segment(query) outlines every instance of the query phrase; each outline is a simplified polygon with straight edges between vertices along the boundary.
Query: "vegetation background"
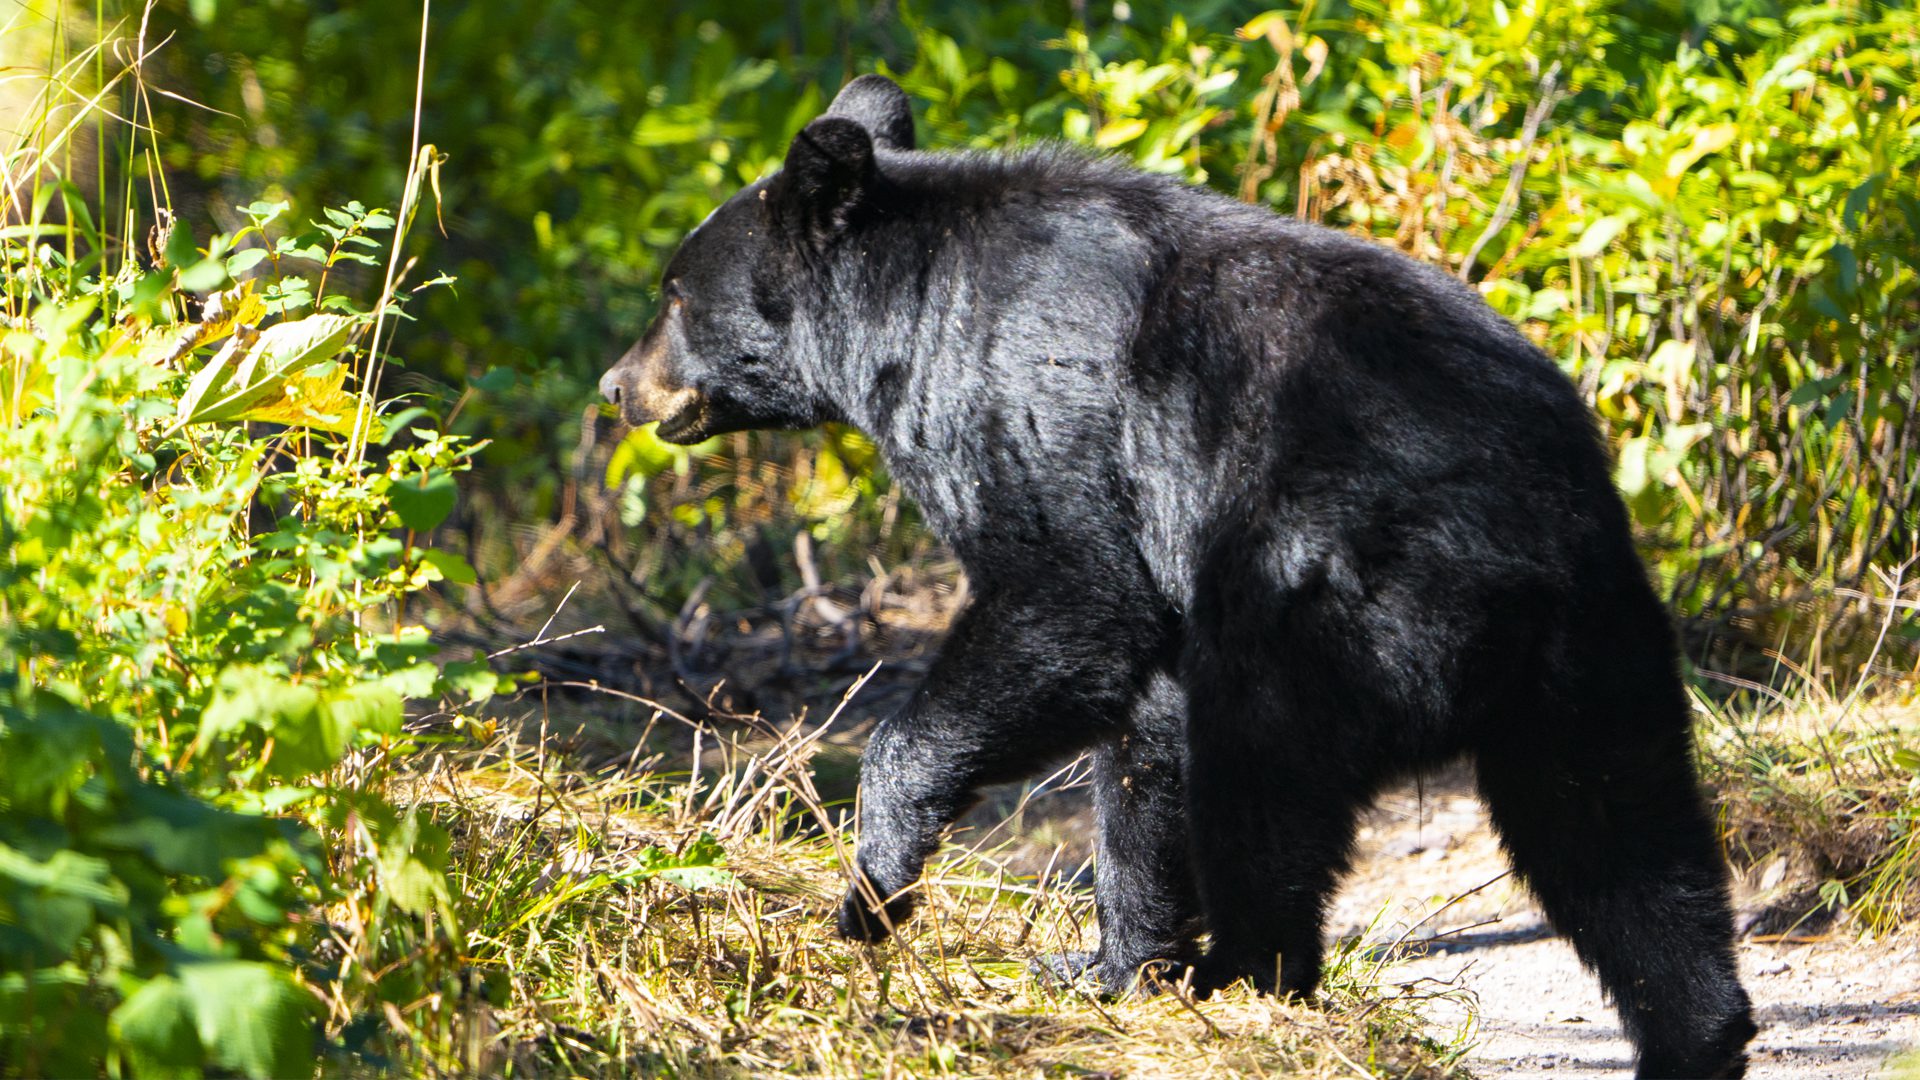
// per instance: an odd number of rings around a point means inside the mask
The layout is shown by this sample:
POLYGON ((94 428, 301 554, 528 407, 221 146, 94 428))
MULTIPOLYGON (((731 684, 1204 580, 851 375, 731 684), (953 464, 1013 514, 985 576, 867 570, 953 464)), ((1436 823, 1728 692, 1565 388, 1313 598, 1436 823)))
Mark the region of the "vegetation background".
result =
POLYGON ((1017 961, 1082 935, 1088 902, 1046 831, 977 832, 949 863, 925 932, 896 954, 857 954, 818 937, 860 724, 904 693, 966 589, 857 431, 729 436, 687 451, 617 428, 593 383, 651 316, 659 267, 682 235, 738 186, 778 166, 787 141, 847 77, 881 69, 908 87, 927 147, 1001 147, 1059 138, 1407 250, 1471 281, 1575 377, 1604 422, 1650 566, 1682 626, 1732 856, 1747 864, 1790 853, 1798 872, 1785 903, 1885 930, 1911 917, 1920 862, 1920 746, 1911 708, 1920 667, 1920 419, 1920 16, 1907 3, 1609 0, 1336 0, 1281 10, 1231 3, 574 2, 331 5, 292 0, 33 0, 0 35, 5 313, 0 481, 0 1073, 293 1073, 315 1068, 930 1074, 1153 1066, 1156 1025, 1191 1025, 1217 1064, 1410 1074, 1450 1068, 1459 1049, 1422 1040, 1353 965, 1319 1021, 1250 1000, 1115 1016, 1026 985, 1017 961))

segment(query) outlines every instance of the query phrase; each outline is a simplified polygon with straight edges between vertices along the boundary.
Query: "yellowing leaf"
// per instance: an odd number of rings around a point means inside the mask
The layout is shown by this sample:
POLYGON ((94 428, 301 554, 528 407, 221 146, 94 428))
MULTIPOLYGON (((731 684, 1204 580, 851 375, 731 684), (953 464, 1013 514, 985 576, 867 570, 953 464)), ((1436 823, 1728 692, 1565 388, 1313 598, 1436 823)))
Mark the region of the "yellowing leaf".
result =
POLYGON ((356 397, 344 389, 346 370, 345 365, 330 364, 294 374, 283 383, 279 394, 257 404, 240 414, 240 419, 324 430, 340 434, 351 434, 357 403, 356 397))
POLYGON ((258 325, 266 316, 265 301, 254 291, 254 282, 248 281, 234 289, 219 295, 220 313, 216 318, 210 319, 202 325, 200 339, 203 343, 219 340, 234 332, 241 325, 258 325))
POLYGON ((1111 149, 1138 137, 1148 129, 1147 121, 1135 118, 1112 121, 1104 125, 1095 137, 1095 146, 1104 149, 1111 149))
POLYGON ((1236 31, 1236 36, 1249 41, 1264 36, 1276 50, 1284 54, 1291 53, 1293 46, 1293 34, 1287 23, 1287 13, 1282 11, 1268 11, 1249 21, 1236 31))
POLYGON ((332 359, 345 347, 362 320, 350 315, 315 315, 265 328, 249 341, 239 334, 210 363, 192 378, 179 406, 179 424, 234 420, 284 391, 285 383, 294 374, 332 359))
POLYGON ((1666 168, 1666 176, 1671 179, 1679 177, 1702 158, 1725 148, 1732 143, 1736 135, 1736 127, 1729 122, 1696 129, 1689 144, 1669 156, 1666 168))

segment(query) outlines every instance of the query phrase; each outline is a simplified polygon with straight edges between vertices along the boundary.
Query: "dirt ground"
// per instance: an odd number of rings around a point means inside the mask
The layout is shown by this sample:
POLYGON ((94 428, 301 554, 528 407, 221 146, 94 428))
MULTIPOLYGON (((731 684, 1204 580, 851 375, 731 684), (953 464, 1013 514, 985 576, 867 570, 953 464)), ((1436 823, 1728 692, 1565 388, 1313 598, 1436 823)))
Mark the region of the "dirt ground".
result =
MULTIPOLYGON (((1425 943, 1385 969, 1384 982, 1429 997, 1422 1007, 1442 1039, 1458 1032, 1475 1043, 1466 1062, 1476 1077, 1618 1077, 1631 1073, 1631 1049, 1592 977, 1580 967, 1570 946, 1552 935, 1535 905, 1511 877, 1482 809, 1465 784, 1457 780, 1397 791, 1382 800, 1361 837, 1361 856, 1339 900, 1332 924, 1334 934, 1375 942, 1425 943)), ((1752 1076, 1758 1080, 1845 1080, 1875 1077, 1920 1077, 1920 942, 1911 937, 1871 942, 1844 928, 1777 940, 1749 937, 1738 945, 1743 978, 1754 1000, 1761 1031, 1752 1047, 1752 1076)), ((1751 907, 1751 891, 1743 884, 1738 900, 1751 907)))

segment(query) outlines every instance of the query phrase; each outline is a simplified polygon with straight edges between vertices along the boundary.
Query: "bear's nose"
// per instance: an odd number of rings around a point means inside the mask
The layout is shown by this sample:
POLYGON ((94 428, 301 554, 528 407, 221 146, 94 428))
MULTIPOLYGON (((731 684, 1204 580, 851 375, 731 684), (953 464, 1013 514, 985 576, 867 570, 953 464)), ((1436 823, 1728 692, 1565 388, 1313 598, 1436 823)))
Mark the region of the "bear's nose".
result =
POLYGON ((616 406, 620 405, 622 394, 621 381, 616 370, 610 370, 604 374, 599 382, 599 390, 607 400, 616 406))

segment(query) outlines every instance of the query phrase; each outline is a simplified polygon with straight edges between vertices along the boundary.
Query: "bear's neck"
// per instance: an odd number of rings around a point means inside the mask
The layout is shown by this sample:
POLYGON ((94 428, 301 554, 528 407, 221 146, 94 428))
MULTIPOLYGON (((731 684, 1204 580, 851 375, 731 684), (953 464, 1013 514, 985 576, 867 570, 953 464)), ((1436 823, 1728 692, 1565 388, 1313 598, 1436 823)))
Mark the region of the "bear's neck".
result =
POLYGON ((838 415, 876 440, 896 478, 919 504, 936 532, 964 554, 974 538, 1043 529, 1059 511, 1062 461, 1101 462, 1125 423, 1128 362, 1155 271, 1165 262, 1115 214, 1026 203, 999 207, 999 214, 958 215, 963 227, 923 227, 896 221, 883 258, 873 256, 878 239, 849 251, 834 280, 831 310, 848 314, 825 324, 816 353, 829 399, 838 415))

